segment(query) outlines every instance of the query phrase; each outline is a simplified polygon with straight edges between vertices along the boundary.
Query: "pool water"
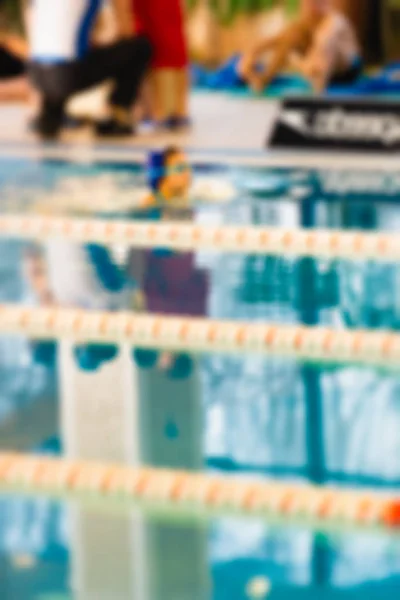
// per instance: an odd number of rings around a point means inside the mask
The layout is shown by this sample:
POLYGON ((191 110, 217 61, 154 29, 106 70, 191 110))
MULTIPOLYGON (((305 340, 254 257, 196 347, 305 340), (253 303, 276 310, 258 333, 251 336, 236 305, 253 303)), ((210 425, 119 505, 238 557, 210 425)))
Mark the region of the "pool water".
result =
MULTIPOLYGON (((140 520, 139 533, 132 524, 136 516, 121 521, 43 500, 30 501, 21 498, 0 500, 0 599, 67 598, 124 599, 135 575, 135 570, 99 579, 97 585, 105 585, 103 597, 84 587, 97 579, 89 569, 108 561, 124 547, 132 550, 131 564, 139 564, 157 583, 131 596, 151 600, 175 600, 263 598, 333 598, 337 596, 397 599, 400 588, 400 556, 397 538, 351 533, 330 538, 305 531, 266 528, 266 524, 227 520, 212 523, 200 536, 171 526, 164 529, 140 520), (173 564, 181 564, 188 577, 168 575, 159 565, 170 551, 173 564), (144 531, 152 531, 148 553, 138 558, 132 549, 144 531), (202 548, 201 559, 190 554, 181 539, 193 535, 202 548), (121 532, 129 529, 131 537, 121 540, 121 532), (203 561, 205 574, 195 567, 203 561), (96 539, 97 528, 104 537, 96 539)), ((351 365, 311 366, 276 357, 210 354, 197 359, 199 388, 203 410, 202 449, 205 468, 251 475, 287 477, 321 483, 364 485, 392 491, 400 490, 400 378, 398 373, 351 365)), ((159 256, 147 263, 147 310, 157 312, 184 313, 222 319, 286 323, 322 324, 337 328, 400 328, 400 268, 395 264, 200 252, 178 267, 191 274, 193 296, 186 290, 187 302, 172 275, 177 263, 159 256)), ((197 198, 194 218, 202 224, 231 223, 396 231, 400 218, 400 176, 390 172, 353 172, 343 169, 317 170, 227 166, 203 163, 195 167, 195 178, 225 181, 225 189, 236 189, 231 198, 197 198)), ((76 214, 84 203, 86 212, 113 217, 130 213, 129 193, 146 185, 141 164, 87 163, 6 158, 0 160, 1 211, 10 212, 64 211, 68 201, 76 214)), ((62 395, 53 361, 39 360, 26 338, 0 338, 0 449, 12 448, 63 453, 58 419, 62 395)), ((39 246, 52 265, 51 278, 59 302, 79 303, 88 308, 127 308, 133 282, 117 293, 104 294, 94 276, 90 252, 80 245, 39 246)), ((0 240, 0 302, 36 303, 23 269, 23 257, 28 246, 25 240, 0 240)), ((123 274, 135 272, 133 259, 114 247, 111 257, 123 274)), ((171 439, 182 434, 173 420, 161 423, 159 436, 171 439)))
POLYGON ((1 502, 0 523, 1 540, 0 567, 0 587, 3 600, 107 599, 198 600, 298 599, 342 598, 397 599, 400 586, 400 538, 373 534, 337 534, 329 536, 300 529, 278 528, 255 521, 221 519, 202 526, 189 523, 181 524, 148 520, 139 513, 120 515, 105 514, 73 505, 66 506, 43 500, 30 501, 17 498, 1 502))

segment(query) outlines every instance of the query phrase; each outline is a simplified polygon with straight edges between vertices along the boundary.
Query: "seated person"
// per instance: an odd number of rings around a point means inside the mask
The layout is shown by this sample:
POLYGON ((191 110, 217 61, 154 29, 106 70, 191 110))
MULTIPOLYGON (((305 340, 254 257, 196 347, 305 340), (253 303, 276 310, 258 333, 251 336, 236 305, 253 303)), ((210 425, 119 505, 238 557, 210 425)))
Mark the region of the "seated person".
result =
POLYGON ((259 92, 268 86, 282 69, 291 68, 306 78, 316 92, 322 92, 331 84, 347 85, 357 80, 363 70, 359 44, 352 26, 345 16, 334 9, 332 0, 302 0, 300 15, 279 34, 274 37, 263 40, 243 56, 239 68, 241 75, 255 91, 259 92), (271 53, 265 69, 261 69, 257 62, 260 56, 267 51, 271 53))
POLYGON ((151 44, 145 36, 133 36, 130 0, 112 0, 117 32, 117 42, 99 47, 91 47, 91 36, 96 24, 96 19, 100 13, 102 3, 97 0, 32 0, 27 18, 30 41, 30 76, 42 99, 40 113, 36 123, 37 133, 44 138, 56 138, 63 123, 65 108, 68 101, 74 94, 95 86, 107 80, 112 80, 114 85, 108 101, 109 114, 107 120, 96 123, 96 132, 100 135, 115 135, 124 136, 132 134, 131 109, 151 59, 151 44))

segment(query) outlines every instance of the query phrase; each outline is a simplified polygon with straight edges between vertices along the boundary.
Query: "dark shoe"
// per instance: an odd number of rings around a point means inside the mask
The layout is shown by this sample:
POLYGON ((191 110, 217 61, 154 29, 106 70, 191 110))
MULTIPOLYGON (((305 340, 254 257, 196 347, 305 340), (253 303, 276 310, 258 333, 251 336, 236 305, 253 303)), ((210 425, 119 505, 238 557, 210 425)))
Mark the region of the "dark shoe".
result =
POLYGON ((45 106, 37 117, 31 124, 31 129, 44 140, 52 140, 57 138, 63 125, 64 111, 62 106, 45 106))
POLYGON ((74 117, 69 115, 65 115, 63 119, 63 121, 62 125, 64 129, 74 130, 82 128, 92 124, 92 120, 90 118, 80 117, 74 117))
POLYGON ((95 131, 98 136, 111 137, 124 137, 133 136, 134 132, 132 125, 122 124, 118 121, 114 119, 110 119, 102 121, 95 123, 95 131))
MULTIPOLYGON (((63 115, 62 121, 62 125, 61 125, 63 129, 75 130, 92 124, 91 120, 87 118, 79 118, 71 117, 67 115, 63 115)), ((28 124, 28 129, 34 133, 38 133, 39 125, 41 117, 39 116, 33 118, 28 124)))
POLYGON ((165 126, 170 130, 174 131, 185 130, 190 129, 191 125, 191 121, 189 117, 185 117, 171 116, 170 118, 165 121, 165 126))

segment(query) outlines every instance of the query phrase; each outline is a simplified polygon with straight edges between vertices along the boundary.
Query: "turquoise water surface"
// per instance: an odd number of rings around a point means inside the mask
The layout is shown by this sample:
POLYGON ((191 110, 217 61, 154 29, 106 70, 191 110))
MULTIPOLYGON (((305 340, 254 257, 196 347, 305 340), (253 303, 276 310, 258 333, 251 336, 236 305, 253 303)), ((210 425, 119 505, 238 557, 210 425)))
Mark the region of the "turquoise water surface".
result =
MULTIPOLYGON (((284 359, 247 355, 209 355, 199 358, 200 387, 204 416, 203 441, 204 468, 257 475, 287 477, 322 483, 365 485, 392 491, 400 491, 400 374, 348 364, 318 367, 284 359)), ((158 576, 166 585, 135 594, 141 600, 175 600, 265 598, 397 598, 400 590, 400 555, 397 538, 351 533, 329 537, 299 530, 267 528, 265 524, 221 519, 201 531, 202 556, 191 556, 178 541, 182 535, 175 525, 153 535, 155 549, 141 558, 157 580, 158 565, 168 544, 175 563, 182 562, 182 571, 190 574, 181 590, 162 570, 158 576), (206 576, 193 568, 204 560, 206 576)), ((400 266, 362 261, 318 260, 203 252, 193 257, 189 271, 195 274, 193 301, 182 305, 183 293, 175 291, 168 306, 155 294, 148 310, 193 314, 222 319, 286 323, 324 324, 335 328, 400 328, 400 266)), ((198 223, 231 223, 396 231, 400 220, 400 177, 395 173, 225 167, 203 163, 195 168, 195 177, 221 179, 237 191, 229 202, 196 200, 194 215, 198 223)), ((90 531, 92 520, 101 519, 102 539, 88 537, 83 548, 100 565, 107 555, 107 538, 115 542, 116 532, 127 529, 127 516, 122 523, 44 500, 0 499, 0 598, 21 600, 67 598, 126 598, 126 588, 119 592, 118 583, 136 575, 115 573, 104 586, 104 596, 91 595, 79 578, 87 563, 77 531, 90 531)), ((60 394, 55 370, 57 357, 41 358, 25 338, 0 338, 0 448, 63 453, 57 417, 60 394)), ((77 163, 9 158, 0 160, 0 211, 9 212, 27 211, 50 195, 57 211, 57 198, 71 197, 75 209, 97 194, 118 197, 146 184, 140 164, 77 163)), ((73 290, 74 299, 88 308, 125 308, 133 283, 126 278, 132 259, 114 249, 111 258, 124 279, 123 289, 100 295, 92 251, 74 246, 61 250, 70 262, 84 262, 92 284, 86 288, 82 281, 73 290)), ((0 244, 0 302, 36 303, 36 299, 24 273, 23 258, 30 247, 25 240, 2 240, 0 244)), ((169 272, 157 256, 148 273, 148 288, 169 289, 169 272)), ((61 303, 67 292, 55 274, 53 282, 61 303)), ((54 248, 39 245, 35 248, 54 261, 54 248)), ((71 265, 59 259, 55 271, 67 272, 71 265)))

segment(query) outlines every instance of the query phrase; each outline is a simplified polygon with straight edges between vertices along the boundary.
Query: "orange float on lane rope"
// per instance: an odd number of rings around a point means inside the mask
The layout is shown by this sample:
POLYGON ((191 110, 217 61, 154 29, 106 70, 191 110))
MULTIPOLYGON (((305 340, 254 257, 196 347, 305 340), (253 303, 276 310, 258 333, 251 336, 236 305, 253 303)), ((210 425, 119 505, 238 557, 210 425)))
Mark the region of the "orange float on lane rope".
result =
POLYGON ((54 237, 67 239, 85 243, 116 244, 142 248, 166 247, 178 251, 212 250, 222 252, 247 253, 301 256, 329 259, 368 260, 396 262, 400 259, 400 240, 396 233, 371 233, 316 229, 310 233, 308 229, 295 228, 290 230, 275 227, 245 226, 226 225, 222 226, 204 226, 197 224, 183 224, 179 222, 158 223, 134 222, 126 220, 114 221, 61 217, 44 217, 33 215, 29 217, 8 214, 0 216, 0 235, 41 240, 54 237))
POLYGON ((176 317, 125 312, 89 311, 78 309, 35 307, 30 308, 13 305, 0 305, 0 333, 21 334, 34 339, 46 339, 50 340, 66 338, 88 343, 130 344, 136 347, 154 347, 167 350, 176 349, 193 353, 214 352, 255 352, 267 355, 275 355, 305 361, 366 365, 396 370, 400 370, 400 333, 362 330, 337 330, 320 327, 310 327, 294 325, 280 325, 234 321, 212 320, 205 318, 176 317))
POLYGON ((367 528, 374 525, 389 529, 400 528, 400 498, 382 496, 378 494, 303 485, 292 485, 260 480, 252 481, 237 478, 211 476, 205 474, 147 468, 137 469, 123 466, 57 459, 9 453, 0 453, 0 490, 38 493, 49 495, 81 498, 86 495, 90 497, 98 497, 106 501, 120 498, 165 506, 178 512, 203 510, 212 514, 216 511, 220 514, 235 514, 267 519, 274 515, 290 519, 302 520, 307 523, 354 525, 367 528))

